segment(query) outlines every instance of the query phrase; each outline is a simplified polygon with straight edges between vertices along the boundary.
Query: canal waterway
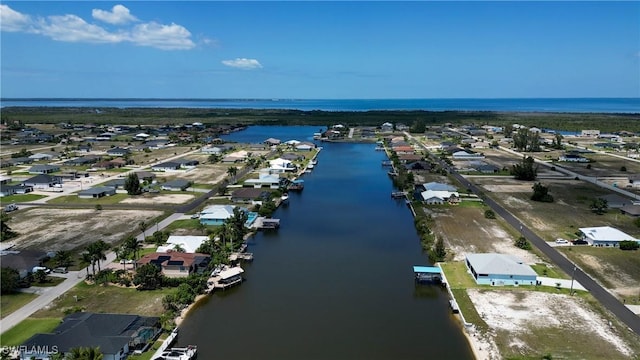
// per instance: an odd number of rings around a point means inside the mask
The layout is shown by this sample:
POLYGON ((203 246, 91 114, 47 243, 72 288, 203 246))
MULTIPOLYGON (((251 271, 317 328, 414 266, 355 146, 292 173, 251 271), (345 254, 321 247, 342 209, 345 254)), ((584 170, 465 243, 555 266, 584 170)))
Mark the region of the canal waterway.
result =
MULTIPOLYGON (((249 240, 249 249, 255 256, 253 263, 244 265, 246 282, 230 290, 220 291, 198 304, 181 325, 178 345, 197 344, 200 359, 419 359, 430 358, 473 359, 459 323, 451 316, 446 292, 438 286, 414 284, 412 265, 427 265, 427 257, 422 252, 410 211, 403 201, 391 199, 392 183, 381 164, 386 158, 383 152, 374 151, 375 144, 319 143, 323 148, 318 157, 318 164, 311 174, 304 174, 305 188, 301 193, 290 193, 290 204, 277 210, 274 217, 281 219, 281 228, 276 232, 259 233, 249 240)), ((254 127, 229 135, 228 140, 260 142, 268 138, 307 140, 318 130, 314 127, 254 127)))

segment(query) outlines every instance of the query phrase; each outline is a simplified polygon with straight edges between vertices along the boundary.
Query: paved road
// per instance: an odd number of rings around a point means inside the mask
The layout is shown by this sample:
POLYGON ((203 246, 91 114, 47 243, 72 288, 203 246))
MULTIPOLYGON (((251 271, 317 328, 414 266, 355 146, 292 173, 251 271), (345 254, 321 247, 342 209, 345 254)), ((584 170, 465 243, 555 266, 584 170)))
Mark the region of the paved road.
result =
MULTIPOLYGON (((3 333, 27 318, 40 309, 46 306, 61 295, 69 290, 84 280, 89 268, 90 267, 77 271, 72 271, 63 275, 55 274, 66 278, 67 279, 57 286, 43 289, 39 292, 39 296, 15 312, 0 320, 0 333, 3 333)), ((148 229, 147 234, 152 230, 154 231, 163 229, 176 220, 184 216, 184 213, 175 213, 161 221, 156 225, 148 229)), ((110 252, 106 254, 107 260, 102 263, 109 264, 117 258, 115 252, 110 252)), ((141 232, 136 238, 140 241, 144 240, 144 236, 141 232)))
MULTIPOLYGON (((448 170, 452 176, 478 196, 482 197, 486 204, 498 215, 505 219, 510 225, 516 229, 555 264, 568 274, 573 274, 574 278, 596 298, 601 304, 615 315, 633 331, 640 336, 640 317, 636 315, 615 297, 568 259, 558 252, 545 241, 513 215, 493 200, 483 195, 481 189, 459 174, 452 168, 442 160, 433 157, 443 168, 448 170)), ((409 138, 413 138, 410 134, 405 133, 409 138)))

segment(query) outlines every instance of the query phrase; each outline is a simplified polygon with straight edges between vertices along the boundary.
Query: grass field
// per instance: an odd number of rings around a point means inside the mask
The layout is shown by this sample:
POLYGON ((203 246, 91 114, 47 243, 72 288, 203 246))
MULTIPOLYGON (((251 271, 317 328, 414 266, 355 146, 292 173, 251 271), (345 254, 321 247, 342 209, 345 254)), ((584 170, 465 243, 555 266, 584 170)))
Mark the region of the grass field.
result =
POLYGON ((2 197, 0 202, 3 206, 12 203, 20 203, 29 202, 41 199, 47 197, 46 195, 32 194, 15 194, 17 195, 13 195, 2 197))
POLYGON ((51 199, 46 203, 53 204, 99 204, 103 205, 108 204, 115 204, 129 197, 129 194, 122 194, 119 193, 109 196, 102 197, 97 199, 94 198, 90 199, 86 199, 80 198, 76 195, 63 196, 51 199))
POLYGON ((54 330, 61 322, 61 318, 40 318, 36 319, 32 318, 27 318, 12 328, 2 334, 0 338, 0 346, 19 346, 32 336, 38 333, 48 333, 54 330))
POLYGON ((8 315, 35 299, 37 296, 36 294, 26 293, 15 293, 11 294, 3 294, 0 298, 0 318, 3 318, 8 315))
POLYGON ((150 291, 140 291, 133 288, 125 288, 113 286, 90 285, 82 282, 58 298, 49 306, 36 312, 31 316, 34 318, 42 318, 63 317, 65 311, 72 309, 81 309, 88 312, 111 313, 134 314, 146 316, 158 316, 163 312, 162 303, 162 297, 176 289, 165 289, 150 291), (74 300, 77 295, 78 301, 74 300))

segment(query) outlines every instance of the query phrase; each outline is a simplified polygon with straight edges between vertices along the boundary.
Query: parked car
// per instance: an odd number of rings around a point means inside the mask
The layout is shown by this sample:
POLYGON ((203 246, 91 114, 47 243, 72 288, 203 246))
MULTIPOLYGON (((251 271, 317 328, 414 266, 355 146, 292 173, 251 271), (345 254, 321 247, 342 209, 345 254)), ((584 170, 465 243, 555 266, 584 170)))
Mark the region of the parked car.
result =
POLYGON ((560 238, 559 238, 554 241, 558 244, 568 244, 569 242, 567 240, 560 238))
POLYGON ((18 210, 18 206, 15 204, 9 204, 4 207, 4 211, 7 212, 15 211, 18 210))
POLYGON ((64 274, 69 272, 68 271, 66 267, 57 267, 52 270, 53 273, 60 273, 64 274))
POLYGON ((49 272, 50 274, 51 270, 45 267, 40 266, 36 266, 32 268, 32 273, 35 273, 41 270, 48 274, 49 272))
POLYGON ((585 240, 574 240, 573 243, 575 245, 586 245, 589 243, 585 240))

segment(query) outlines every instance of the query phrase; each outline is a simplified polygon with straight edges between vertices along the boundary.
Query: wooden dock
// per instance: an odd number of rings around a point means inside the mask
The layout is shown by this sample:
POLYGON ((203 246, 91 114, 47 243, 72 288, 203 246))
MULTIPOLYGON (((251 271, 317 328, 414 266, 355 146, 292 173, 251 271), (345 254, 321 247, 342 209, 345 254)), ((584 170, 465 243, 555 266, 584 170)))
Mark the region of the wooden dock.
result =
POLYGON ((392 198, 402 198, 406 196, 407 194, 406 192, 396 191, 394 192, 392 192, 391 195, 392 198))
POLYGON ((418 282, 428 282, 441 283, 442 279, 441 269, 438 267, 414 266, 413 269, 414 269, 415 279, 418 282))

